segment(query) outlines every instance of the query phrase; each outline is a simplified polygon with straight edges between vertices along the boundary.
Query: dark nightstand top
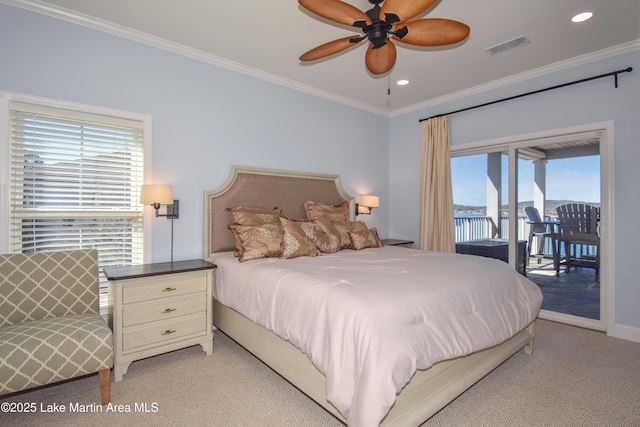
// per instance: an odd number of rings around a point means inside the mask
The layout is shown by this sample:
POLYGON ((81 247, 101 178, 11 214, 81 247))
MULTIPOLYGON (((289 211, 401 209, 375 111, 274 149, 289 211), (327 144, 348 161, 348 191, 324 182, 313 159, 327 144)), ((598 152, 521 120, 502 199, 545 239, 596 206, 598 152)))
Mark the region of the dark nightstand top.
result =
POLYGON ((411 245, 415 242, 410 240, 394 239, 381 239, 382 243, 387 246, 394 246, 411 245))
POLYGON ((159 275, 179 273, 211 269, 215 269, 216 265, 200 259, 192 260, 145 264, 117 267, 107 267, 103 269, 104 274, 108 280, 121 280, 159 275))

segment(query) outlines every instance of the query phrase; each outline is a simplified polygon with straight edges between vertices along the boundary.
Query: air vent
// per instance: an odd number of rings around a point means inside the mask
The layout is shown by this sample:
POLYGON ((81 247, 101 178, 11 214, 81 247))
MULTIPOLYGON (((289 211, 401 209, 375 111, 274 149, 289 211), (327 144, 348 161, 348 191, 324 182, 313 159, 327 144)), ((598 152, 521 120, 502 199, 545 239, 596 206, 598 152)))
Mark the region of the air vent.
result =
POLYGON ((530 43, 530 40, 525 36, 521 36, 516 38, 489 48, 485 49, 486 52, 492 55, 497 55, 495 54, 501 53, 507 50, 525 45, 530 43))

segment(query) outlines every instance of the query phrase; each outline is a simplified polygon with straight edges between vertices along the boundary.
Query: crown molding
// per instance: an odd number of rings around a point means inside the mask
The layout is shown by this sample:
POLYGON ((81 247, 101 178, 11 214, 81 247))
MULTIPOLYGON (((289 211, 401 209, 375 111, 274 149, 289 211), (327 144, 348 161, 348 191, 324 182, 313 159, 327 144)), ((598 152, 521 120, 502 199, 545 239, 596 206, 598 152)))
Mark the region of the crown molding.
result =
POLYGON ((389 116, 394 117, 409 113, 414 112, 466 97, 535 78, 571 68, 577 66, 586 64, 622 54, 640 50, 640 40, 636 40, 631 42, 583 55, 518 74, 450 94, 421 103, 404 108, 392 111, 389 116))
POLYGON ((388 111, 332 93, 251 67, 173 42, 119 25, 60 7, 55 7, 37 0, 0 0, 0 2, 70 22, 147 45, 216 66, 282 86, 323 98, 349 106, 387 117, 390 115, 388 111))

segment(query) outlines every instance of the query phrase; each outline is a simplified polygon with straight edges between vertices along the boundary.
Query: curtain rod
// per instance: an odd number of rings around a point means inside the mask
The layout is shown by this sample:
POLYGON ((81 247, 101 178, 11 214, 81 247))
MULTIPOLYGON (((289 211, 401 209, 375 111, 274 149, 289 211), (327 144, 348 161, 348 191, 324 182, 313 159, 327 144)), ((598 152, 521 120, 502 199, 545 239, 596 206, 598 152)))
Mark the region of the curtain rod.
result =
POLYGON ((434 118, 445 116, 478 108, 502 102, 522 97, 539 93, 572 85, 609 76, 615 76, 615 88, 618 88, 618 74, 632 71, 633 67, 628 67, 628 68, 604 74, 583 79, 546 88, 522 94, 513 96, 490 102, 454 111, 448 113, 444 113, 421 119, 418 121, 420 122, 434 118))

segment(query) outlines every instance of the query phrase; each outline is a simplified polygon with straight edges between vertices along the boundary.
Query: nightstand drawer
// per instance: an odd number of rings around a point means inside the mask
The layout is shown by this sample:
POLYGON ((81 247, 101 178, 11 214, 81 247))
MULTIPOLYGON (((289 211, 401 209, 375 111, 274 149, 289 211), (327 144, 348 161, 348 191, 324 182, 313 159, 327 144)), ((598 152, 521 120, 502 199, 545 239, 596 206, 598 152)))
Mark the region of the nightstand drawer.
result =
POLYGON ((190 274, 181 274, 178 281, 174 276, 170 275, 159 277, 150 277, 143 280, 138 280, 135 285, 127 286, 123 287, 123 304, 128 304, 143 301, 147 301, 158 298, 167 298, 206 291, 205 273, 201 272, 190 274))
POLYGON ((166 320, 172 319, 179 316, 201 312, 205 312, 207 307, 207 301, 199 295, 177 300, 173 299, 169 301, 162 301, 156 304, 144 306, 139 306, 135 308, 125 308, 123 311, 123 326, 125 327, 150 322, 166 320))
POLYGON ((176 318, 174 321, 164 322, 157 322, 145 327, 135 327, 123 328, 123 351, 127 351, 134 348, 176 339, 191 334, 201 333, 204 335, 207 333, 206 320, 205 316, 199 314, 176 318))

